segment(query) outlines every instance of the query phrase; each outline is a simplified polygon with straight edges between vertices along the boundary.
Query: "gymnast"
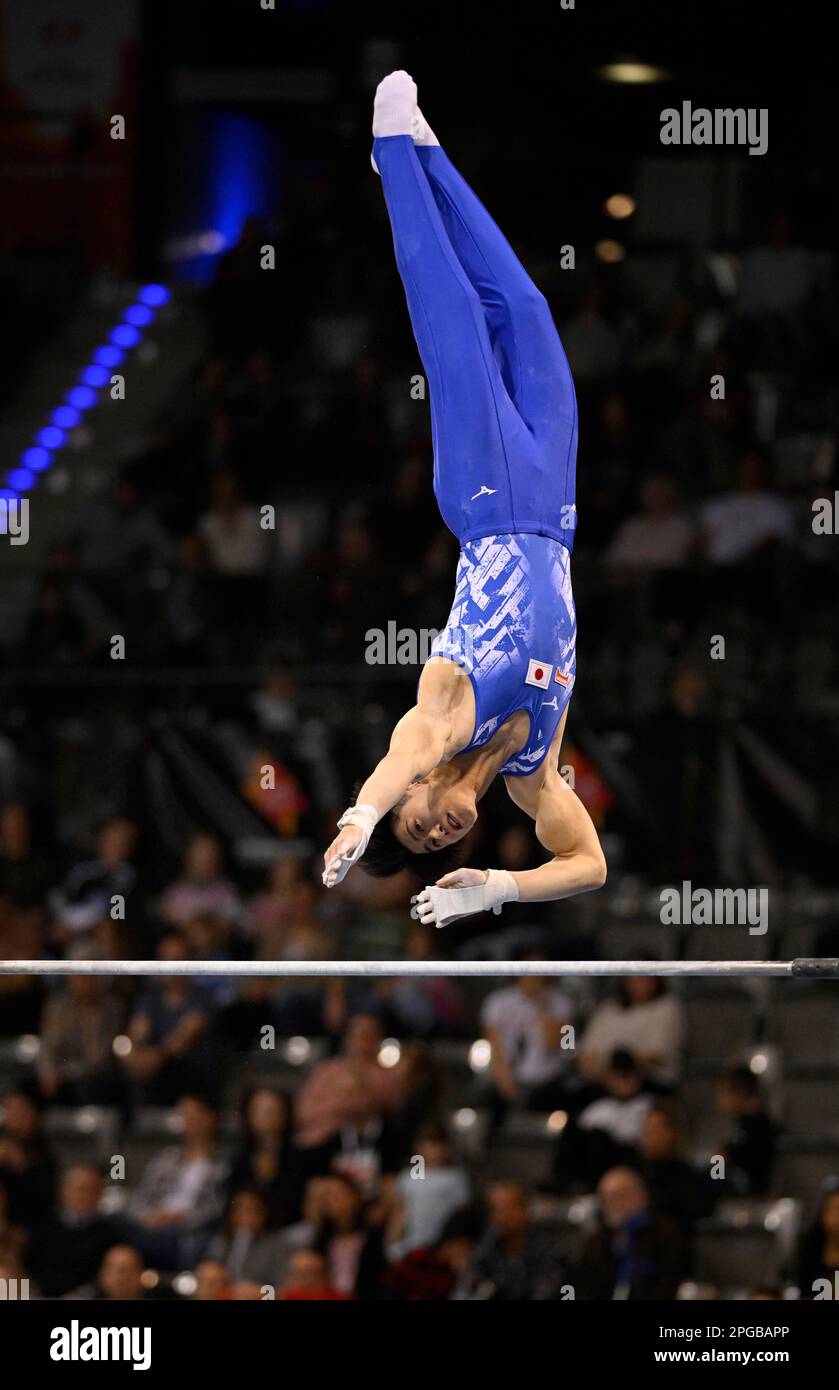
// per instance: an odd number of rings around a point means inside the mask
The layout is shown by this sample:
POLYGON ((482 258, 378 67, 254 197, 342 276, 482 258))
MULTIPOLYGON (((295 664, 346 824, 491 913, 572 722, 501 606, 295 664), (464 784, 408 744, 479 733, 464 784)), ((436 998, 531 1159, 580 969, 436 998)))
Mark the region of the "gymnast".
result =
POLYGON ((372 163, 381 180, 415 339, 430 387, 435 495, 444 521, 461 543, 453 608, 420 675, 415 705, 395 725, 387 752, 338 822, 339 833, 324 855, 323 883, 336 886, 355 863, 379 876, 410 868, 424 881, 432 876, 425 857, 438 852, 437 870, 457 861, 452 849, 477 823, 478 804, 496 776, 502 776, 512 801, 534 820, 537 839, 551 857, 535 869, 517 872, 455 866, 412 898, 417 919, 440 926, 512 901, 535 902, 559 899, 600 887, 606 879, 606 862, 591 817, 557 768, 575 675, 576 618, 569 575, 576 520, 575 489, 577 410, 571 372, 547 303, 476 196, 453 166, 418 109, 416 84, 400 70, 380 82, 374 103, 372 163))

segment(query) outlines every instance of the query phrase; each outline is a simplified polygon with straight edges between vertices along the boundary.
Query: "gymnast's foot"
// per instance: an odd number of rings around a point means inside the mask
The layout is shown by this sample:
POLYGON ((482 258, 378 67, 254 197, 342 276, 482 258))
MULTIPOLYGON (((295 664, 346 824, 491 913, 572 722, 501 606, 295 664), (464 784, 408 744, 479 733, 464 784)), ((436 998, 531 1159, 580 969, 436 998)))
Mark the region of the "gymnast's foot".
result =
POLYGON ((407 72, 400 70, 390 74, 378 85, 375 96, 373 118, 373 134, 375 138, 410 134, 417 103, 417 86, 407 72))
MULTIPOLYGON (((417 109, 417 86, 407 72, 399 70, 390 74, 379 83, 375 95, 373 117, 373 134, 375 138, 399 135, 413 135, 417 109)), ((371 154, 371 164, 375 171, 380 172, 371 154)))

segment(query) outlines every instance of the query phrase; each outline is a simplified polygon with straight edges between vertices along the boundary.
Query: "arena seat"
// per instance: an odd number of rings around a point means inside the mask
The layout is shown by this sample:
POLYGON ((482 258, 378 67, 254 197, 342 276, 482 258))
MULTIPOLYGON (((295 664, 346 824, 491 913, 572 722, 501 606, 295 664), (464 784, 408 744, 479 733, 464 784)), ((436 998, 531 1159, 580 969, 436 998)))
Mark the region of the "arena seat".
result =
POLYGON ((782 1274, 783 1251, 775 1233, 767 1230, 763 1220, 735 1221, 723 1216, 702 1219, 698 1224, 694 1239, 694 1265, 696 1278, 703 1283, 710 1283, 729 1291, 777 1284, 782 1274))
POLYGON ((769 1036, 777 1042, 791 1062, 839 1062, 839 999, 834 991, 822 993, 812 988, 808 991, 781 991, 775 998, 769 1019, 769 1036))
POLYGON ((715 991, 684 999, 686 1030, 685 1051, 688 1058, 699 1060, 716 1060, 721 1062, 756 1041, 760 1011, 751 995, 745 991, 733 991, 720 994, 715 991))
POLYGON ((784 1114, 787 1131, 793 1135, 816 1135, 834 1132, 839 1136, 839 1107, 836 1102, 839 1091, 839 1064, 816 1067, 802 1066, 788 1063, 785 1069, 784 1114))

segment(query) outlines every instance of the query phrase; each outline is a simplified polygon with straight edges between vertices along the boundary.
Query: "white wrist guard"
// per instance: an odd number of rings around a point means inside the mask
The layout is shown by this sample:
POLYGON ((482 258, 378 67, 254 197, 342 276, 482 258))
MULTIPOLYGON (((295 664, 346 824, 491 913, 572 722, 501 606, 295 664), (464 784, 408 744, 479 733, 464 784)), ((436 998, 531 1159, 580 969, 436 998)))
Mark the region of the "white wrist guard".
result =
POLYGON ((363 833, 363 847, 355 852, 355 856, 352 862, 361 856, 366 848, 373 831, 380 818, 377 809, 371 804, 362 804, 349 807, 338 820, 337 824, 339 829, 352 825, 361 829, 363 833))
POLYGON ((417 895, 412 915, 425 924, 433 924, 441 928, 462 917, 488 911, 499 915, 504 902, 519 900, 518 886, 509 871, 489 869, 485 882, 472 886, 457 888, 444 888, 428 886, 417 895))
POLYGON ((375 807, 369 803, 349 807, 337 822, 339 830, 351 825, 359 831, 359 840, 354 849, 349 853, 335 857, 325 868, 322 878, 325 886, 334 886, 342 881, 350 869, 363 855, 368 845, 371 834, 379 819, 379 815, 375 807))

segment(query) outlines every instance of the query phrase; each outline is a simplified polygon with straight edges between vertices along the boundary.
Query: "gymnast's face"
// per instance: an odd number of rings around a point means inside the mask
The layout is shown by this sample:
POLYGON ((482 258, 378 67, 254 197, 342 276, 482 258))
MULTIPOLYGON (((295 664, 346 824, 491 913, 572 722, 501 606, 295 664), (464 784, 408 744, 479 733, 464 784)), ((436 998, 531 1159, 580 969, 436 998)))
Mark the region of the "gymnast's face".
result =
POLYGON ((393 820, 395 836, 404 847, 414 853, 430 853, 444 848, 462 839, 478 820, 474 793, 457 785, 438 786, 431 779, 423 779, 412 784, 395 810, 393 820))

